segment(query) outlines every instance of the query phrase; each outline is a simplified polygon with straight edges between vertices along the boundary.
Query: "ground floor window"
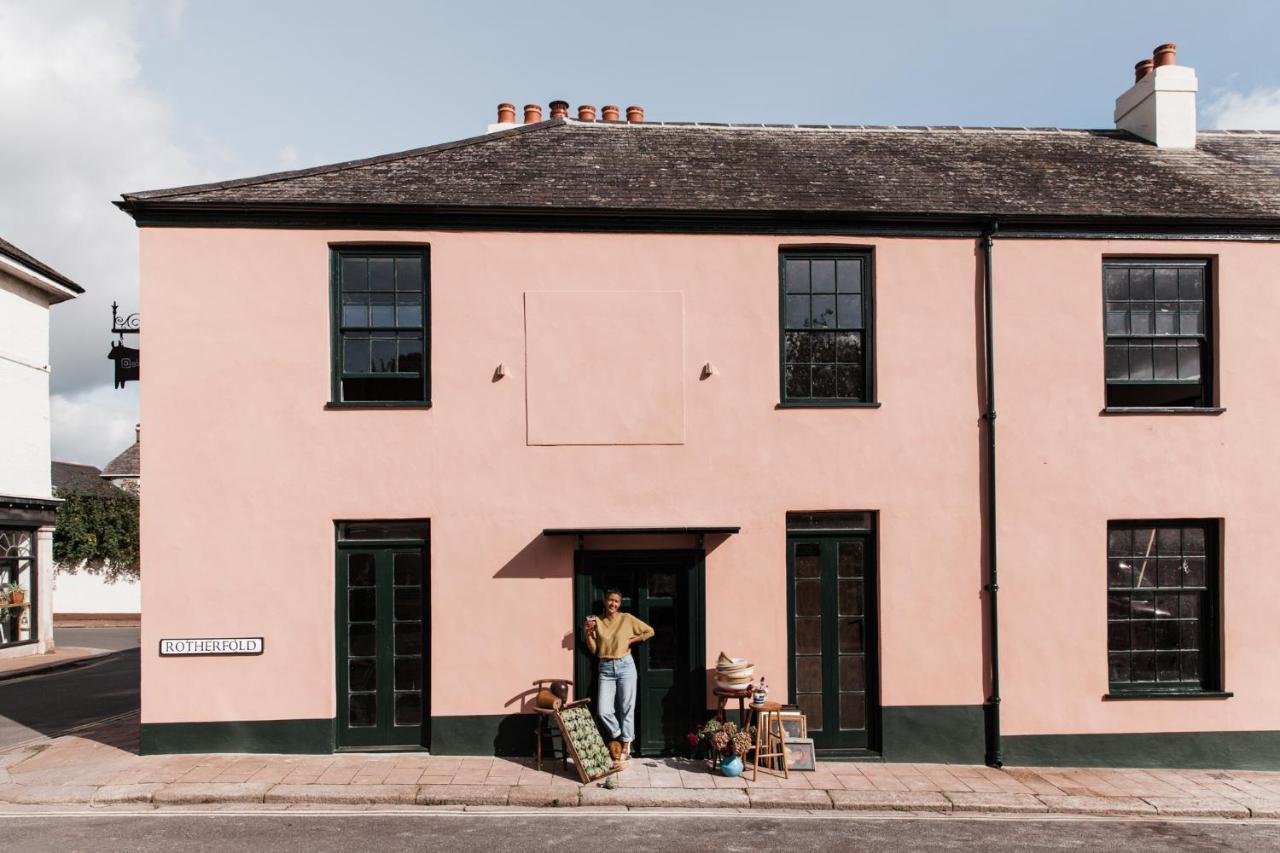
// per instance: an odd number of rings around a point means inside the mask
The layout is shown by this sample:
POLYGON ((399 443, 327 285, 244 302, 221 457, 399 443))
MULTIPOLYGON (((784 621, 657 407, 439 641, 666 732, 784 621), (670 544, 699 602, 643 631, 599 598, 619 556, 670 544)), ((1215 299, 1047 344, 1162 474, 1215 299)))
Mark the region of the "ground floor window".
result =
POLYGON ((37 636, 36 628, 37 609, 33 606, 36 574, 36 530, 28 528, 0 528, 0 647, 33 640, 37 636))
POLYGON ((1113 521, 1108 524, 1108 657, 1110 690, 1113 694, 1202 692, 1220 690, 1218 597, 1217 522, 1183 520, 1179 521, 1113 521))

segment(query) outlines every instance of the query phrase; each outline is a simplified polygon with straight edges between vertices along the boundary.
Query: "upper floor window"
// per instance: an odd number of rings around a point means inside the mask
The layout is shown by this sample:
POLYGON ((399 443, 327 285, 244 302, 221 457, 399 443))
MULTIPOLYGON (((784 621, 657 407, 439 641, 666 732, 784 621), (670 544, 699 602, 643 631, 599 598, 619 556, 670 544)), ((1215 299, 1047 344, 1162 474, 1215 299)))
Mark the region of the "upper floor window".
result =
POLYGON ((428 250, 422 247, 377 249, 336 249, 333 254, 333 399, 334 403, 388 404, 429 404, 429 283, 428 250))
POLYGON ((790 250, 781 252, 781 398, 783 405, 837 406, 864 403, 874 399, 871 384, 871 254, 865 250, 790 250))
POLYGON ((1212 335, 1209 264, 1203 259, 1110 259, 1104 262, 1106 406, 1116 408, 1205 408, 1213 406, 1211 382, 1212 335))
POLYGON ((1110 687, 1112 694, 1209 692, 1219 690, 1218 639, 1217 523, 1201 521, 1115 521, 1108 524, 1108 651, 1110 687))

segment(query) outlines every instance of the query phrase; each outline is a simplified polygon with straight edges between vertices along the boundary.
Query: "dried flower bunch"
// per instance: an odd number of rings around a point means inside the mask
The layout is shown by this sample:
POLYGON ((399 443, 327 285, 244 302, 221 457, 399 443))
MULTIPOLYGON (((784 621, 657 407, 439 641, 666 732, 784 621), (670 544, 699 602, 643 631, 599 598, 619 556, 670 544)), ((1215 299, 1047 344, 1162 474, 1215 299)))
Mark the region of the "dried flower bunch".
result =
POLYGON ((722 722, 716 719, 711 719, 697 733, 698 740, 714 755, 744 757, 753 747, 756 730, 754 726, 741 727, 731 722, 722 722))

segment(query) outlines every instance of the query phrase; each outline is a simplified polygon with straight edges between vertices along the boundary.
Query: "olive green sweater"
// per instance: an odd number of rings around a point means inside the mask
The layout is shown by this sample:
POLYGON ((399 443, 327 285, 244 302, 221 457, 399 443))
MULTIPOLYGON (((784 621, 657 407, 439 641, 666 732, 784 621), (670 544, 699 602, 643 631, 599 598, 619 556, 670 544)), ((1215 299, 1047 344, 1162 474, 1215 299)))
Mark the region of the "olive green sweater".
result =
POLYGON ((589 650, 603 660, 623 658, 629 654, 631 637, 637 637, 642 641, 652 638, 655 632, 651 627, 629 613, 619 612, 610 618, 598 617, 596 623, 596 634, 586 633, 586 642, 589 650))

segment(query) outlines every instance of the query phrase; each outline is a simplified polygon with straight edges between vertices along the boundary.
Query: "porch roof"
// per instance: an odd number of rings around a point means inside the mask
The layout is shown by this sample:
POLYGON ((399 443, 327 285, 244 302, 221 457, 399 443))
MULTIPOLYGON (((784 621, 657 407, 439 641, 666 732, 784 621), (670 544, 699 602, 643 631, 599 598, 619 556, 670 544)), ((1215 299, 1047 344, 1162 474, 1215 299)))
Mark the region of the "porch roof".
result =
POLYGON ((673 526, 671 527, 592 527, 570 528, 548 528, 543 531, 543 536, 628 535, 662 535, 683 534, 706 535, 732 535, 740 532, 740 526, 673 526))

